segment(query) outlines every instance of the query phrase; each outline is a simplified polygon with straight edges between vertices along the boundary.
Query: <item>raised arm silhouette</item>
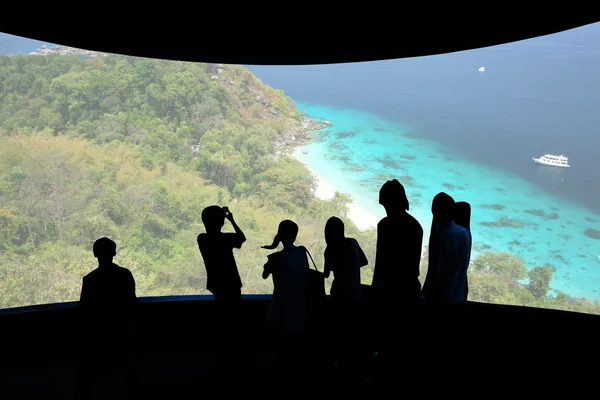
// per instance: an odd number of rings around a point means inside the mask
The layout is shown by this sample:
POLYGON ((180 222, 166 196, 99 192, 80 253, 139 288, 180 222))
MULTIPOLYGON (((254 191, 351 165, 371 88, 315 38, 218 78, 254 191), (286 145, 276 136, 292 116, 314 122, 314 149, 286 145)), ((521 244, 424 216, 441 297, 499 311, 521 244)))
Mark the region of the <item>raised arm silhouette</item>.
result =
MULTIPOLYGON (((233 215, 227 207, 212 205, 204 209, 201 216, 206 232, 198 234, 197 241, 205 266, 207 278, 207 289, 213 294, 216 304, 216 317, 213 322, 217 325, 209 326, 214 335, 214 343, 205 343, 208 349, 217 353, 219 377, 217 385, 223 390, 238 389, 235 384, 242 367, 241 346, 238 336, 241 327, 240 319, 241 293, 242 283, 232 249, 240 249, 245 241, 246 237, 235 221, 233 215), (227 218, 234 229, 234 233, 225 233, 221 231, 227 218)), ((226 396, 222 390, 221 395, 226 396)))
POLYGON ((198 234, 197 241, 205 265, 207 277, 207 288, 213 295, 218 302, 225 306, 235 304, 240 300, 242 284, 233 253, 233 248, 240 249, 247 239, 235 221, 233 215, 227 208, 214 205, 205 208, 202 213, 202 220, 207 233, 198 234), (225 233, 221 232, 224 225, 225 219, 229 220, 234 229, 235 233, 225 233))

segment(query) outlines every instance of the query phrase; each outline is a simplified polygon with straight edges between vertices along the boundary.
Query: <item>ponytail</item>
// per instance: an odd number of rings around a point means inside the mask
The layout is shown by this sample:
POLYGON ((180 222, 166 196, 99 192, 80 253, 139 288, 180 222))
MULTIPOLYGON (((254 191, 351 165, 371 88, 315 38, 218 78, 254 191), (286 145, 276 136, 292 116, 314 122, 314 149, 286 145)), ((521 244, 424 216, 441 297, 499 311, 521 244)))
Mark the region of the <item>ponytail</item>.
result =
POLYGON ((271 245, 267 245, 261 246, 261 248, 271 250, 276 249, 279 245, 281 241, 280 238, 279 234, 276 234, 271 245))

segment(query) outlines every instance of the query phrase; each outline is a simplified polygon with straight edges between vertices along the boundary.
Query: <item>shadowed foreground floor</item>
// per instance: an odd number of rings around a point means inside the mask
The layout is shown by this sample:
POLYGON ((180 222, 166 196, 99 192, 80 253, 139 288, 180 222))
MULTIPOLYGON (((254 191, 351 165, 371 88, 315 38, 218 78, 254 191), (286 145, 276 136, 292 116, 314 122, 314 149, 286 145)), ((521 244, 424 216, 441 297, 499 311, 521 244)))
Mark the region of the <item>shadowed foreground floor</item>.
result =
MULTIPOLYGON (((135 367, 138 384, 137 397, 141 399, 165 398, 182 398, 199 397, 209 394, 216 396, 261 396, 259 398, 289 396, 289 392, 282 382, 273 382, 272 377, 277 376, 279 366, 275 354, 263 353, 247 353, 238 379, 226 373, 221 375, 217 360, 210 356, 197 355, 167 354, 138 359, 135 367)), ((63 365, 52 368, 23 370, 5 374, 0 377, 0 398, 7 400, 12 399, 72 399, 74 393, 76 370, 75 365, 63 365)), ((294 391, 297 395, 324 394, 332 395, 343 392, 374 394, 376 379, 376 358, 362 364, 361 368, 346 379, 340 377, 334 364, 324 354, 308 354, 304 377, 300 376, 299 383, 294 391)), ((117 371, 110 378, 101 380, 90 378, 90 385, 98 398, 120 398, 117 394, 120 390, 118 385, 123 381, 117 371), (118 387, 112 389, 111 382, 118 387)))

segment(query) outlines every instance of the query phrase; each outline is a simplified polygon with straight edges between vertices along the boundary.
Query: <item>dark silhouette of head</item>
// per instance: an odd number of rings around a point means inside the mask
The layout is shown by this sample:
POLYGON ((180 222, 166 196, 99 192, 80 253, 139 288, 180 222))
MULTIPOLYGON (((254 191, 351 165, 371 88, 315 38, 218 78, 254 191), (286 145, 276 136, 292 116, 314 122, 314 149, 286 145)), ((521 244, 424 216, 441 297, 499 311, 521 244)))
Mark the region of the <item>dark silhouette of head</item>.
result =
POLYGON ((329 218, 325 226, 325 239, 328 246, 334 246, 342 241, 345 237, 345 227, 343 221, 339 218, 334 216, 329 218))
POLYGON ((116 243, 112 240, 107 237, 102 237, 94 242, 93 247, 93 252, 94 256, 98 259, 99 264, 112 264, 113 259, 116 254, 116 243))
POLYGON ((460 202, 456 202, 454 208, 454 219, 455 223, 462 227, 466 229, 470 229, 471 209, 471 205, 467 202, 462 201, 460 202))
POLYGON ((386 210, 387 214, 403 211, 409 211, 409 204, 404 187, 396 178, 383 184, 379 193, 379 202, 386 210))
POLYGON ((446 223, 452 221, 454 213, 455 202, 453 198, 444 192, 439 192, 434 198, 432 202, 432 212, 434 220, 438 223, 446 223))
POLYGON ((222 208, 216 205, 205 207, 202 213, 201 217, 207 233, 216 233, 220 232, 224 224, 225 218, 225 214, 222 208))
POLYGON ((291 245, 295 242, 299 230, 298 225, 294 222, 290 220, 283 220, 279 225, 277 234, 275 236, 272 245, 262 246, 262 248, 269 249, 274 249, 278 247, 279 243, 282 243, 284 247, 291 245))

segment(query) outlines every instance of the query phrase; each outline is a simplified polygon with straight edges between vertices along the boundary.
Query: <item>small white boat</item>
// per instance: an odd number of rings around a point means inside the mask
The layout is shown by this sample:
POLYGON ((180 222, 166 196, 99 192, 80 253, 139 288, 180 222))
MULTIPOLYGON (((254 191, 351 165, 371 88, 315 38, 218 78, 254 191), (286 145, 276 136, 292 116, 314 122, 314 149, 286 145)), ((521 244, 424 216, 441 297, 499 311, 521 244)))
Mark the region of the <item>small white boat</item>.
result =
POLYGON ((568 163, 568 157, 561 155, 553 155, 547 154, 537 158, 533 157, 533 161, 536 163, 549 166, 564 167, 571 167, 568 163))
POLYGON ((477 70, 480 72, 485 72, 485 68, 486 67, 482 66, 477 70))

